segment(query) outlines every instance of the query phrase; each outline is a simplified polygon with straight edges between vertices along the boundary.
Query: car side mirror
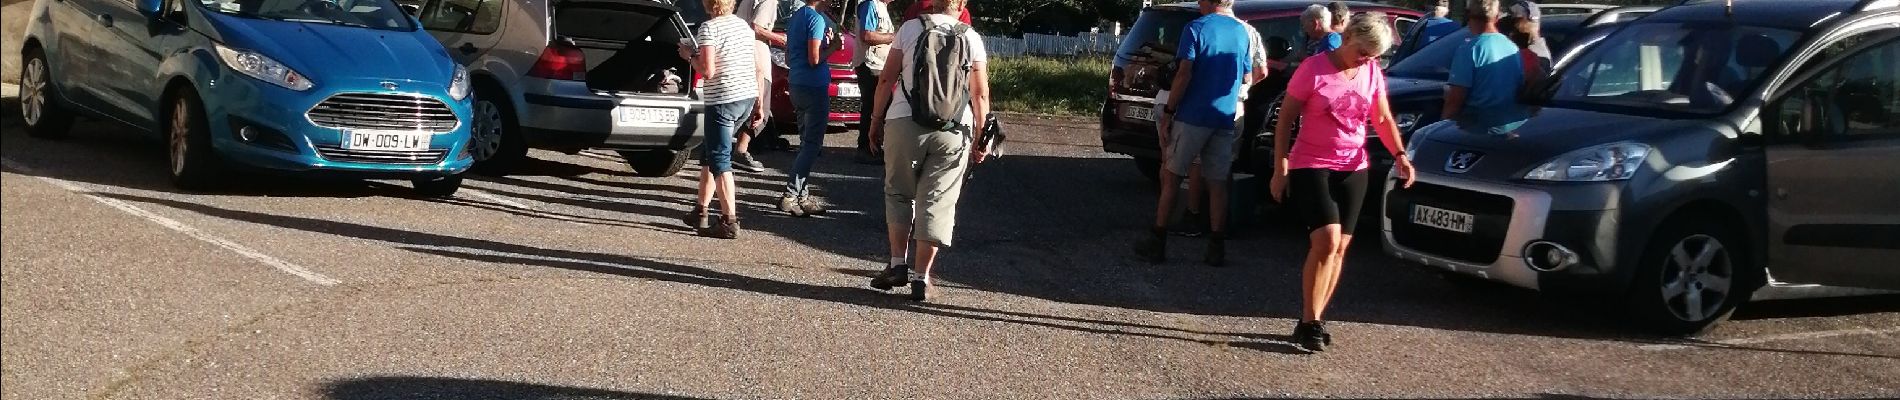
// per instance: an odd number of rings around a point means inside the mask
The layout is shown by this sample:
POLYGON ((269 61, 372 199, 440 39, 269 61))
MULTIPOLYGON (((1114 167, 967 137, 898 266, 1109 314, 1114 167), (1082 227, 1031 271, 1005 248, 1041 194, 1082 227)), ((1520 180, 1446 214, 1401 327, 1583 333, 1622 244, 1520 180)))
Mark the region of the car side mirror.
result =
POLYGON ((158 18, 164 5, 164 0, 137 0, 137 9, 140 14, 153 19, 158 18))
POLYGON ((1268 38, 1266 42, 1268 55, 1268 59, 1275 61, 1283 61, 1292 54, 1292 46, 1285 38, 1279 37, 1268 38))
POLYGON ((420 6, 412 4, 402 4, 399 6, 404 13, 413 17, 419 17, 420 12, 421 10, 420 6))

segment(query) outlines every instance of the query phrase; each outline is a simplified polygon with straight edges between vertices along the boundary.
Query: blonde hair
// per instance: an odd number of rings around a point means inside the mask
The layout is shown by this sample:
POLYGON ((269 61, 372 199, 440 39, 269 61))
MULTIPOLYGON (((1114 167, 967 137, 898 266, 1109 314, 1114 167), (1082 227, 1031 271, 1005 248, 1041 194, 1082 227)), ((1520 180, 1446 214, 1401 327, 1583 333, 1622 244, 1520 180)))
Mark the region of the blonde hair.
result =
POLYGON ((1393 43, 1392 30, 1388 23, 1386 14, 1379 12, 1356 14, 1342 34, 1347 44, 1357 45, 1362 51, 1369 52, 1371 56, 1377 56, 1385 53, 1393 43))
POLYGON ((709 17, 718 17, 735 13, 736 4, 736 0, 702 0, 709 17))
POLYGON ((939 14, 948 14, 953 11, 962 9, 966 4, 968 0, 932 0, 930 7, 926 11, 930 13, 939 14))

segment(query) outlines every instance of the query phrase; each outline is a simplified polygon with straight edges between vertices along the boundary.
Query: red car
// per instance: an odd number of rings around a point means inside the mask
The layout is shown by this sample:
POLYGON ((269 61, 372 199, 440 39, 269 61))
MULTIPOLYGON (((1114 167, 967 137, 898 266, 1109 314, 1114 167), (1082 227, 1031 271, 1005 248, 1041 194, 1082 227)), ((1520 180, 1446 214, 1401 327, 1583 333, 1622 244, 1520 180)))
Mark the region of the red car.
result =
MULTIPOLYGON (((847 31, 843 28, 851 25, 839 23, 842 10, 854 9, 858 2, 853 0, 833 0, 824 12, 830 25, 834 44, 832 53, 825 56, 831 70, 831 83, 828 91, 831 98, 827 133, 854 132, 859 125, 862 102, 873 101, 867 95, 870 89, 858 87, 856 74, 851 65, 856 46, 855 30, 847 31)), ((771 114, 765 131, 791 136, 797 136, 795 115, 789 92, 789 72, 785 50, 781 48, 772 48, 773 78, 770 96, 771 114)), ((788 24, 789 12, 784 12, 774 29, 782 34, 788 24)), ((782 4, 792 4, 793 0, 782 0, 782 4)))

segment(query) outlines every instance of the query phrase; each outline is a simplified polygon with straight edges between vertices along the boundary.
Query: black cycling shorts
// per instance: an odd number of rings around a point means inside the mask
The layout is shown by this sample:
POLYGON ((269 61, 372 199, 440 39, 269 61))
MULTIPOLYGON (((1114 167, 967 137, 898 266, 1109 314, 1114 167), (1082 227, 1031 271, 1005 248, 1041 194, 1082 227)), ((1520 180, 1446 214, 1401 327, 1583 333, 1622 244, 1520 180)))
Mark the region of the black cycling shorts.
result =
POLYGON ((1289 204, 1309 233, 1330 224, 1339 224, 1343 234, 1353 234, 1368 186, 1368 176, 1365 170, 1348 172, 1325 169, 1292 169, 1288 175, 1289 204))

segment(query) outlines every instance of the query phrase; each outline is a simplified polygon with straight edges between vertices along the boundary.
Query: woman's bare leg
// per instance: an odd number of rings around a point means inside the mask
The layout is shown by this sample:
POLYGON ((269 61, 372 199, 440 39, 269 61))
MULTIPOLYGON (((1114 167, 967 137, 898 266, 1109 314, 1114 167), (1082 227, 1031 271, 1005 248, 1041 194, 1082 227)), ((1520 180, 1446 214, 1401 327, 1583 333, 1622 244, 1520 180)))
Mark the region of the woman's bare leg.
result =
POLYGON ((697 195, 696 204, 699 210, 707 210, 712 200, 717 183, 715 176, 709 170, 702 167, 700 175, 700 180, 697 195))
POLYGON ((732 172, 728 171, 717 175, 718 191, 721 208, 724 219, 730 221, 736 221, 738 217, 738 211, 736 207, 736 187, 732 172))
POLYGON ((1330 224, 1314 230, 1309 234, 1310 248, 1303 266, 1303 292, 1304 308, 1301 321, 1319 321, 1330 297, 1329 289, 1337 278, 1339 270, 1332 262, 1341 241, 1341 229, 1339 224, 1330 224))
POLYGON ((1330 271, 1323 279, 1325 284, 1318 297, 1320 301, 1319 313, 1314 315, 1316 319, 1322 317, 1325 307, 1334 295, 1342 273, 1346 252, 1353 235, 1341 234, 1335 249, 1329 258, 1329 268, 1322 268, 1323 271, 1330 271))

